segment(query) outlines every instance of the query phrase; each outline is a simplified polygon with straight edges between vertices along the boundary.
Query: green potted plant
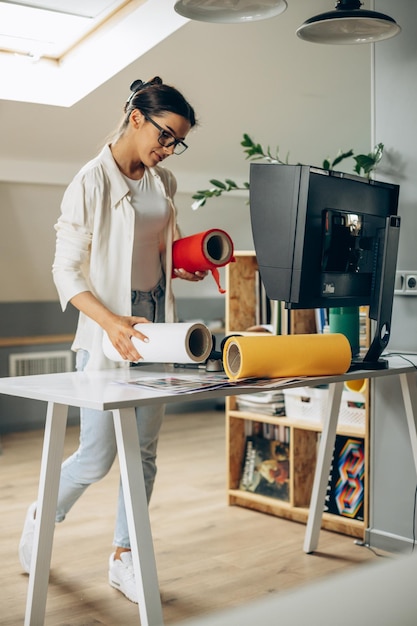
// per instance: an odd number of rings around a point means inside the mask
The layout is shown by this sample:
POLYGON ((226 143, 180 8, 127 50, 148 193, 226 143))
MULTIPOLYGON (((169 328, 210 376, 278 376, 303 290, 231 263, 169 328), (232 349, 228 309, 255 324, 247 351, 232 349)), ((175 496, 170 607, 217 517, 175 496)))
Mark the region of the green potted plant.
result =
MULTIPOLYGON (((323 161, 321 167, 327 170, 332 170, 344 160, 352 157, 354 161, 354 166, 353 171, 359 175, 369 178, 382 158, 384 147, 383 143, 378 143, 370 154, 361 154, 355 155, 353 149, 346 151, 340 151, 333 160, 326 158, 323 161)), ((209 181, 212 186, 208 189, 199 190, 194 193, 192 197, 194 201, 191 207, 195 210, 205 205, 207 201, 212 198, 218 197, 225 193, 235 191, 248 191, 250 186, 248 182, 239 184, 227 177, 224 181, 213 179, 209 181)), ((265 149, 261 144, 257 143, 245 132, 241 143, 247 160, 252 161, 261 160, 265 162, 287 164, 289 163, 289 153, 283 161, 279 154, 279 148, 277 147, 273 154, 269 146, 265 149)))

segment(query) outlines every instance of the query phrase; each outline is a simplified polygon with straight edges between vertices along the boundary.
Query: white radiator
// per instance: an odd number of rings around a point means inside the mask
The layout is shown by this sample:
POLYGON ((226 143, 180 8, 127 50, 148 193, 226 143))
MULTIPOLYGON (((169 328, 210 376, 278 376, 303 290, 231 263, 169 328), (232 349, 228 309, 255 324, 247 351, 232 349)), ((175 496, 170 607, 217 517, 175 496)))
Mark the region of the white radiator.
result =
POLYGON ((73 370, 73 354, 71 350, 62 350, 58 351, 51 351, 9 354, 9 376, 15 376, 32 375, 68 372, 73 370))

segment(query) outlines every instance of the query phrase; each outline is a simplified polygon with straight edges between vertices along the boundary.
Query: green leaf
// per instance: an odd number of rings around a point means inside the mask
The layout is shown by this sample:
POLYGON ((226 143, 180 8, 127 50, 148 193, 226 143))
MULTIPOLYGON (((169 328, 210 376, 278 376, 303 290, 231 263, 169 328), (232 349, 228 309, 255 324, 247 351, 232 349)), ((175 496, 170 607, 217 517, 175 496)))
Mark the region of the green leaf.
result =
POLYGON ((352 148, 349 151, 340 153, 333 161, 331 166, 332 168, 334 167, 347 158, 348 158, 352 157, 354 153, 352 148))
POLYGON ((237 189, 238 187, 238 185, 233 181, 229 179, 225 179, 225 181, 230 188, 237 189))
POLYGON ((363 169, 363 171, 365 176, 369 177, 371 172, 375 169, 377 165, 380 161, 382 157, 384 149, 384 144, 378 143, 375 147, 373 152, 366 155, 361 154, 354 157, 356 163, 354 171, 360 175, 361 175, 363 169))
POLYGON ((226 190, 226 185, 221 181, 215 179, 211 179, 209 182, 216 187, 220 188, 221 189, 226 190))
POLYGON ((250 147, 254 145, 252 140, 248 134, 244 133, 243 135, 243 139, 241 143, 242 146, 245 147, 250 147))
POLYGON ((370 173, 375 166, 375 158, 371 155, 357 155, 354 159, 356 163, 355 171, 360 171, 362 168, 366 174, 370 173))

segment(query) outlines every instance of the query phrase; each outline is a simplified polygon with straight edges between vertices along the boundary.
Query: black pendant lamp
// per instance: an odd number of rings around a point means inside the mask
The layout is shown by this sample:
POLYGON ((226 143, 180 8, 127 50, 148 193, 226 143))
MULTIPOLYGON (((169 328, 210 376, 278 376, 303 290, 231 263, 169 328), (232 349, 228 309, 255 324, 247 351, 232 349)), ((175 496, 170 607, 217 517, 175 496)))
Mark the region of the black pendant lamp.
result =
POLYGON ((175 11, 182 16, 193 20, 216 23, 241 23, 271 18, 277 16, 285 11, 288 3, 284 0, 178 0, 174 6, 175 11))
POLYGON ((296 31, 297 35, 303 40, 315 43, 336 44, 355 44, 376 42, 393 37, 402 30, 393 18, 377 11, 362 9, 360 0, 338 0, 335 6, 335 10, 320 14, 305 21, 296 31))

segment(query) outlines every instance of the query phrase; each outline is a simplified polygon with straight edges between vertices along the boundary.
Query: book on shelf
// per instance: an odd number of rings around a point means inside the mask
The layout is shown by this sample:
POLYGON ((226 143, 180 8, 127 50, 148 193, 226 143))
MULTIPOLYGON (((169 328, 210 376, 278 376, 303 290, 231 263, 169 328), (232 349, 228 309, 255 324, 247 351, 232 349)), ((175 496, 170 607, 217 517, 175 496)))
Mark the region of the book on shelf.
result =
POLYGON ((289 334, 290 324, 291 311, 285 307, 285 302, 280 302, 280 333, 281 335, 285 335, 289 334))
POLYGON ((316 308, 315 311, 316 327, 316 331, 318 334, 322 334, 327 331, 328 333, 328 319, 327 310, 323 308, 316 308))
POLYGON ((256 270, 255 275, 255 300, 256 304, 255 309, 255 324, 259 326, 271 324, 272 318, 272 314, 271 301, 267 295, 265 287, 260 275, 259 270, 256 270))
POLYGON ((324 511, 333 514, 361 521, 364 519, 364 482, 365 460, 364 439, 337 434, 336 438, 326 496, 324 511))
POLYGON ((262 324, 261 319, 259 299, 260 287, 260 274, 258 270, 255 270, 254 275, 255 300, 255 325, 259 326, 260 325, 262 324))
POLYGON ((286 334, 288 311, 283 314, 283 309, 284 303, 275 300, 271 300, 268 296, 260 275, 259 270, 255 270, 255 326, 260 327, 268 327, 273 334, 286 334))
MULTIPOLYGON (((278 439, 265 437, 261 434, 254 434, 246 437, 246 441, 245 452, 241 476, 239 484, 239 489, 246 491, 279 499, 285 501, 289 501, 289 442, 282 441, 278 439)), ((277 431, 273 431, 275 435, 277 431)))

